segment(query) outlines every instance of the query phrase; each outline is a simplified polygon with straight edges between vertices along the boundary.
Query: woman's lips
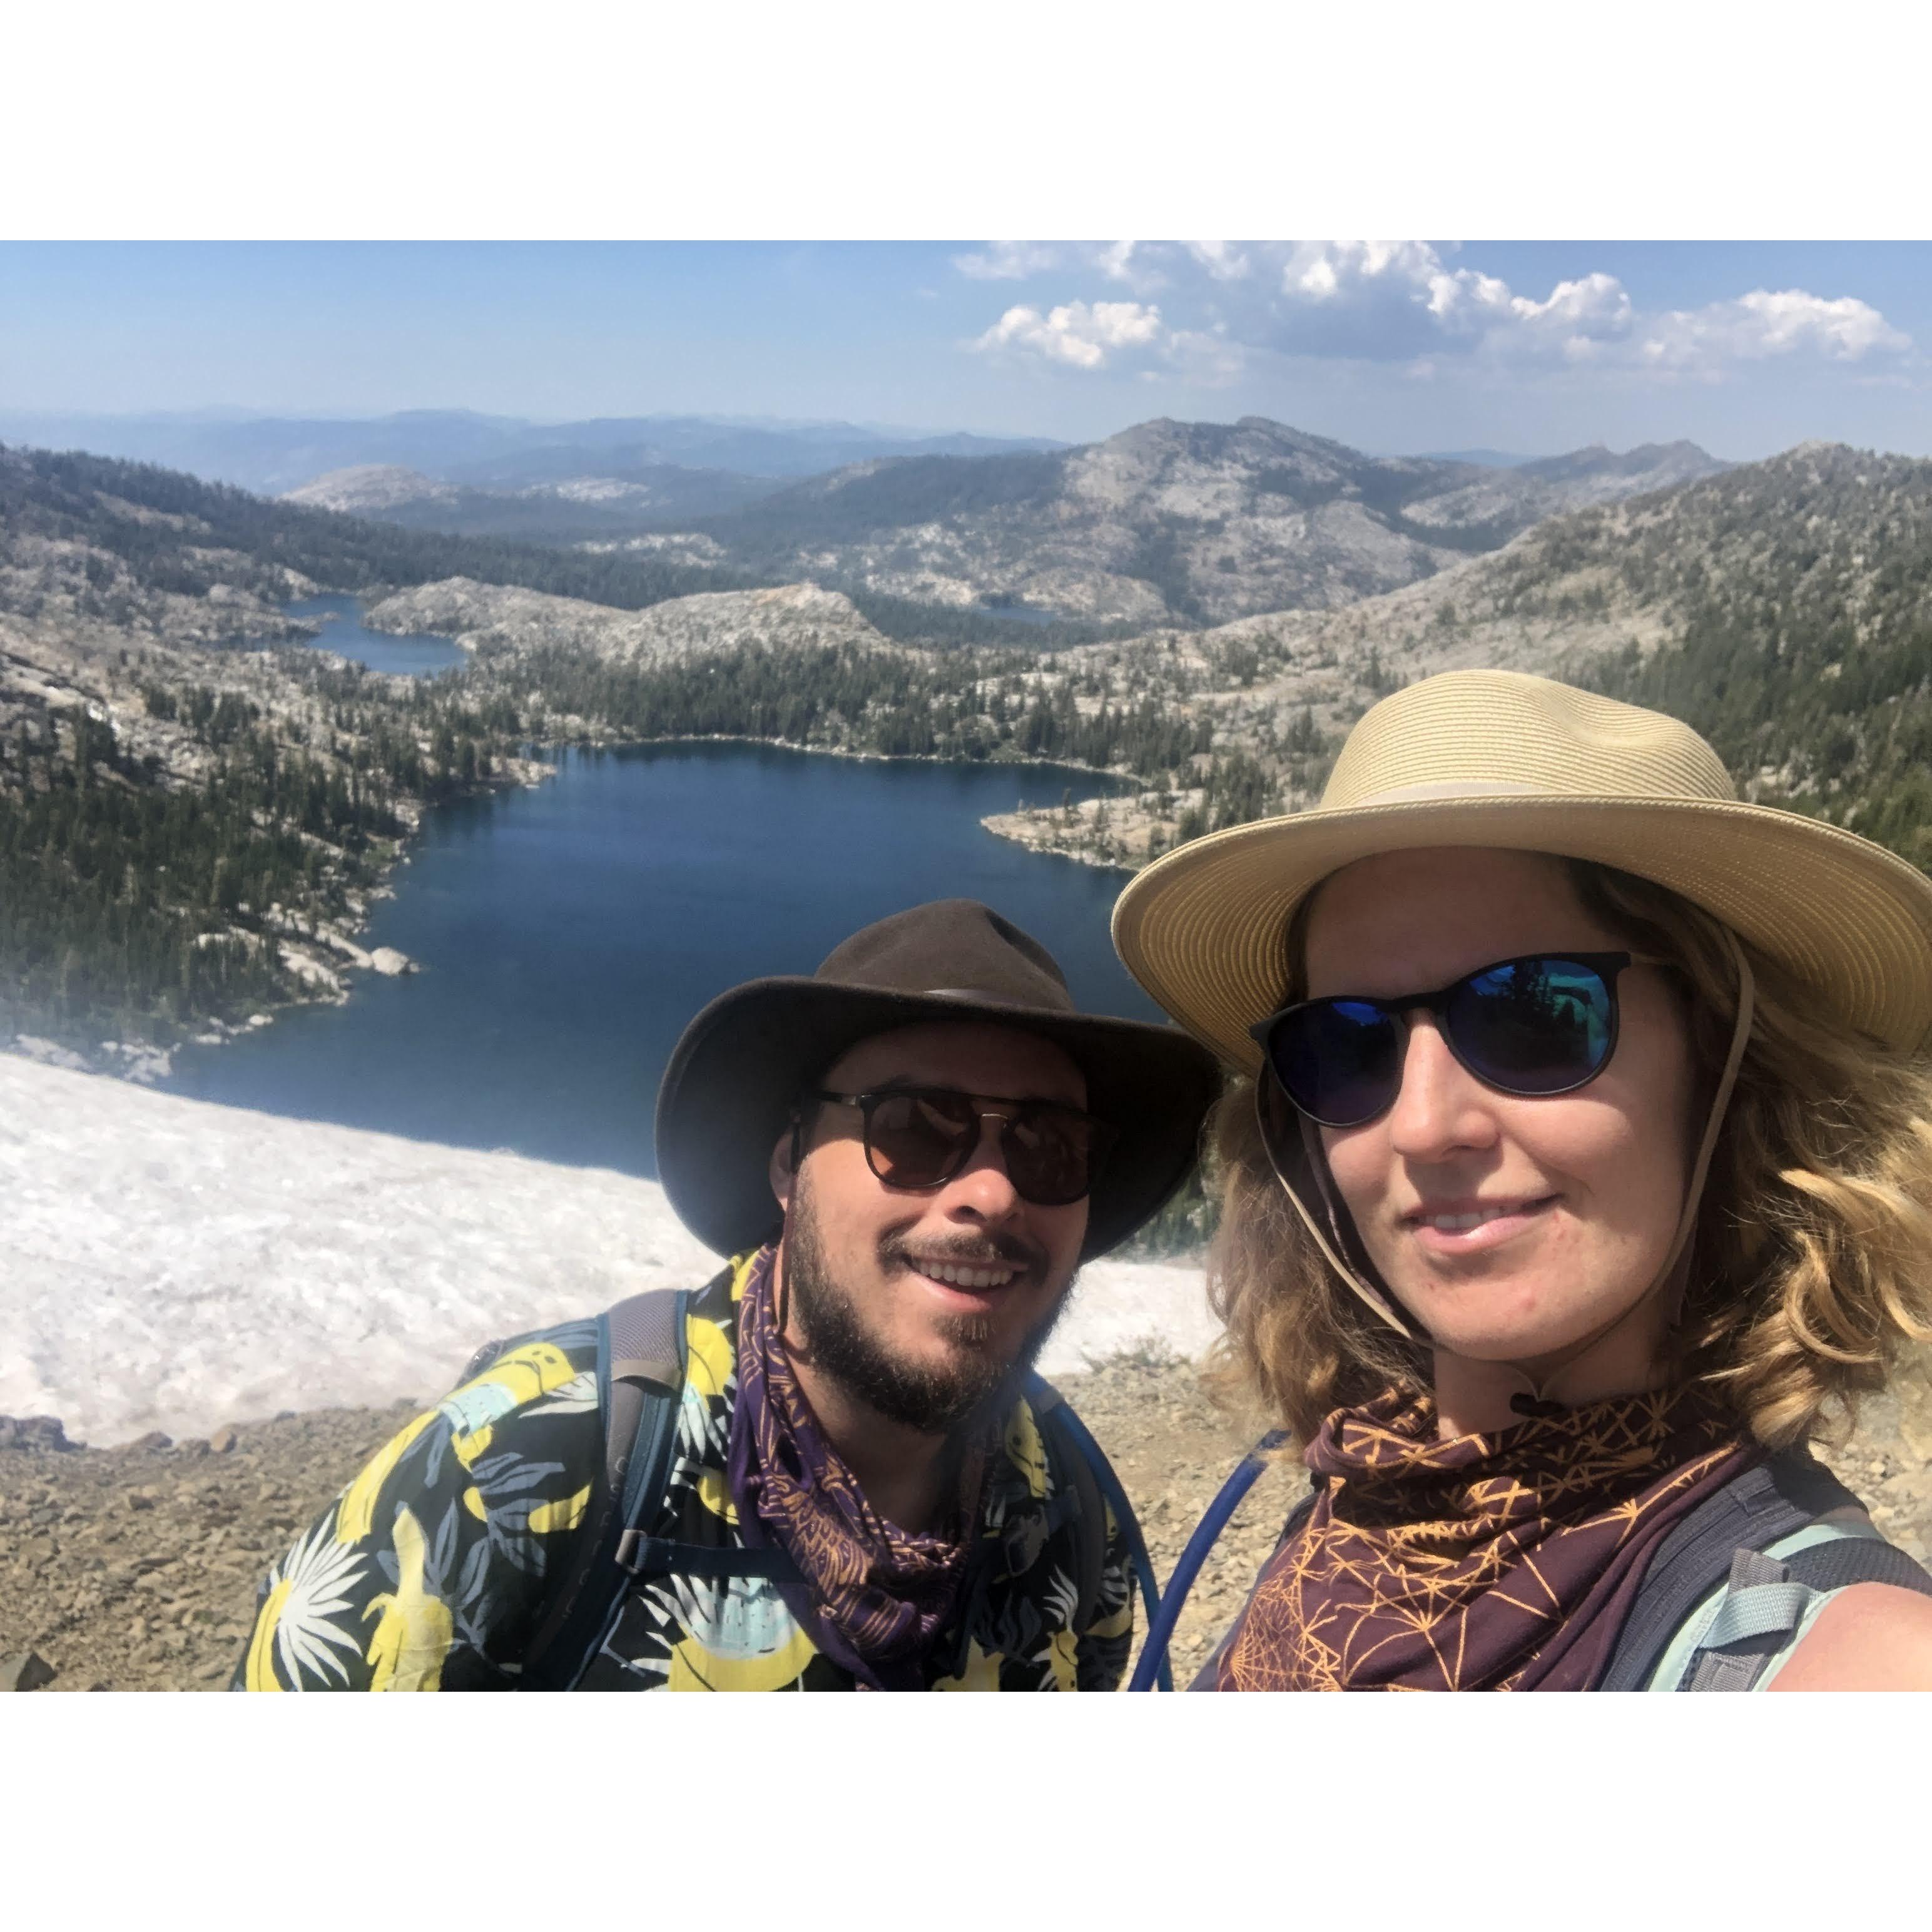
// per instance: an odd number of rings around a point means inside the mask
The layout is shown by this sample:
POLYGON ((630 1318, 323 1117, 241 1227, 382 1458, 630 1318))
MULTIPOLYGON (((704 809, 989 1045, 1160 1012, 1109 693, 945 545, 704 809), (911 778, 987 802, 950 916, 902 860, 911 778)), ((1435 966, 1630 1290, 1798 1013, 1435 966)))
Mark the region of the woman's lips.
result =
POLYGON ((1513 1239, 1537 1222, 1557 1201, 1553 1195, 1526 1200, 1491 1204, 1476 1202, 1429 1204, 1402 1218, 1402 1226, 1427 1254, 1450 1256, 1486 1251, 1513 1239))

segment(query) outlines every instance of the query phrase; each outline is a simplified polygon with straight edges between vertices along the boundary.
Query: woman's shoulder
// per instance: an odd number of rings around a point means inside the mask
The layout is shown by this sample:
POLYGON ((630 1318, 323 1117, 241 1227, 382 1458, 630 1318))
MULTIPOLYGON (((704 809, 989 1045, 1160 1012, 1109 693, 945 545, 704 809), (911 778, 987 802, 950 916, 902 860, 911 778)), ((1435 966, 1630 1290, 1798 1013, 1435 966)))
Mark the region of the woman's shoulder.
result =
POLYGON ((1763 1687, 1766 1690, 1932 1690, 1932 1598, 1892 1584, 1864 1582, 1841 1589, 1826 1604, 1788 1660, 1763 1687))

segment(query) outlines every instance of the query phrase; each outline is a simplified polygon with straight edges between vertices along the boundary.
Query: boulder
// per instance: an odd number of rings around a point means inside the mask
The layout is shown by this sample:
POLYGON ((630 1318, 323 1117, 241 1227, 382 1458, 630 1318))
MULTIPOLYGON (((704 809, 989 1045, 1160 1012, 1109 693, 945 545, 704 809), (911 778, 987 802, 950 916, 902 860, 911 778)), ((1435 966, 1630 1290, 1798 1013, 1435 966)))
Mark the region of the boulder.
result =
POLYGON ((53 1682, 57 1672, 35 1652, 23 1652, 0 1658, 0 1692, 38 1690, 53 1682))
POLYGON ((237 1446, 239 1438, 238 1432, 234 1424, 224 1424, 216 1429, 208 1439, 208 1447, 213 1454, 223 1454, 232 1452, 237 1446))
POLYGON ((64 1452, 82 1446, 70 1442, 65 1436, 61 1419, 43 1415, 16 1418, 0 1414, 0 1449, 9 1448, 64 1452))
POLYGON ((387 976, 394 976, 414 971, 416 964, 407 956, 394 948, 384 946, 374 949, 369 956, 369 962, 376 972, 387 976))
POLYGON ((128 1446, 134 1450, 148 1452, 165 1450, 172 1447, 172 1438, 161 1431, 152 1430, 136 1439, 128 1446))

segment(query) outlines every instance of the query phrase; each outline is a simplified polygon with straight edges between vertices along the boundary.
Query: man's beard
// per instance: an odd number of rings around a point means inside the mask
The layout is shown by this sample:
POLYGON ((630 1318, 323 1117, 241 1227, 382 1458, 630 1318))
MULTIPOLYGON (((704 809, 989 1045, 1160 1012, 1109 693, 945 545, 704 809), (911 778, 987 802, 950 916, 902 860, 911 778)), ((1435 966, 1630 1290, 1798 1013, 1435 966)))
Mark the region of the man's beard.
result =
MULTIPOLYGON (((1004 1361, 992 1352, 992 1322, 984 1316, 967 1314, 944 1317, 938 1324, 942 1335, 956 1345, 951 1360, 942 1365, 909 1361, 890 1352, 865 1324, 851 1297, 834 1280, 825 1261, 813 1203, 801 1174, 785 1222, 782 1277, 785 1299, 814 1367, 890 1420, 929 1435, 950 1433, 994 1406, 996 1399, 1030 1368, 1070 1298, 1064 1289, 1046 1316, 1025 1336, 1015 1358, 1004 1361)), ((986 1258, 987 1247, 1002 1251, 1000 1258, 1032 1268, 1041 1264, 1038 1250, 994 1240, 978 1244, 974 1258, 986 1258)))

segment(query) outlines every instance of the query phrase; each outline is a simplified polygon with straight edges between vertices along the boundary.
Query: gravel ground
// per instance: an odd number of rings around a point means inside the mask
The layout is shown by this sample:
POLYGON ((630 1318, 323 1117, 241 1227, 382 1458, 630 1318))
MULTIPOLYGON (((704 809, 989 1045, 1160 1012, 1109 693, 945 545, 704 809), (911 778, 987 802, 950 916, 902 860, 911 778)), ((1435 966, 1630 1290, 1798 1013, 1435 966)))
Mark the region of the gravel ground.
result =
MULTIPOLYGON (((0 1422, 0 1686, 30 1688, 52 1670, 51 1690, 216 1690, 225 1685, 246 1639, 257 1582, 266 1568, 416 1405, 388 1409, 322 1409, 218 1431, 211 1439, 63 1452, 32 1440, 40 1432, 0 1422)), ((1252 1436, 1211 1406, 1186 1363, 1144 1350, 1060 1384, 1106 1448, 1141 1511, 1157 1574, 1166 1580, 1196 1522, 1252 1436)), ((1932 1561, 1932 1373, 1920 1364, 1868 1412, 1856 1442, 1827 1458, 1871 1507, 1878 1525, 1922 1561, 1932 1561)), ((1304 1482, 1298 1467, 1271 1469, 1250 1492, 1203 1571, 1181 1621, 1173 1654, 1178 1682, 1190 1678, 1233 1616, 1304 1482)))

